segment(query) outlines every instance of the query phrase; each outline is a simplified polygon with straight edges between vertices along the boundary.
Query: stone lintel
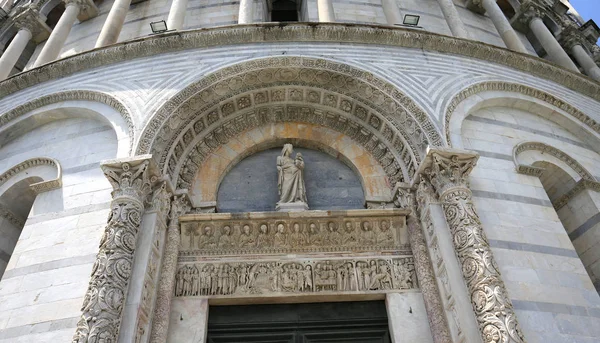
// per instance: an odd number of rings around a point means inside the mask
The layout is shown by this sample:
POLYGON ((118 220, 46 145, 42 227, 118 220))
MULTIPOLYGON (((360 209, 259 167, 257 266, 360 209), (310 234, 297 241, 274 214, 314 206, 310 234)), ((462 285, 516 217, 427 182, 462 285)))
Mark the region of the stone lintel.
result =
POLYGON ((180 217, 180 222, 186 222, 212 220, 242 220, 265 219, 308 219, 312 218, 361 217, 394 216, 400 217, 408 215, 411 211, 402 209, 374 209, 364 210, 341 210, 325 211, 317 210, 301 212, 255 212, 233 213, 219 213, 187 214, 180 217))

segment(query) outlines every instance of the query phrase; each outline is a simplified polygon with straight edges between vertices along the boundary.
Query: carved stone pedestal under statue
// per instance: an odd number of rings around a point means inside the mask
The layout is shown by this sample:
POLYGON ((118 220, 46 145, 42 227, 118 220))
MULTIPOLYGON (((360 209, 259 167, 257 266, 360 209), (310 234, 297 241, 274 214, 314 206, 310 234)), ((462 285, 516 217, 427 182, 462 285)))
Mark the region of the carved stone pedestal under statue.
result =
POLYGON ((276 205, 276 211, 283 212, 294 212, 307 211, 309 208, 307 204, 303 202, 296 202, 292 203, 280 203, 276 205))

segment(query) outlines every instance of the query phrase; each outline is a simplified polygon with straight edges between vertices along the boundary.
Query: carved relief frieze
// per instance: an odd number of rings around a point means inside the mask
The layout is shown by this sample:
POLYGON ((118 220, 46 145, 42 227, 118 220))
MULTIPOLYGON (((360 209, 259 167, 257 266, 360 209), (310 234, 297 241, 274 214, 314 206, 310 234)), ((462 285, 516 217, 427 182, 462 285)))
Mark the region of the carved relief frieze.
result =
POLYGON ((226 297, 294 295, 332 293, 360 293, 385 292, 418 288, 413 257, 396 257, 390 258, 378 257, 376 258, 338 259, 313 259, 250 261, 192 263, 180 264, 176 276, 175 297, 197 296, 226 297))
POLYGON ((292 216, 287 217, 275 216, 271 218, 258 218, 250 220, 230 219, 219 220, 183 221, 182 225, 180 260, 194 260, 194 256, 217 255, 267 254, 325 252, 380 251, 398 251, 410 254, 410 248, 404 218, 400 216, 354 217, 330 217, 326 216, 307 218, 292 216))

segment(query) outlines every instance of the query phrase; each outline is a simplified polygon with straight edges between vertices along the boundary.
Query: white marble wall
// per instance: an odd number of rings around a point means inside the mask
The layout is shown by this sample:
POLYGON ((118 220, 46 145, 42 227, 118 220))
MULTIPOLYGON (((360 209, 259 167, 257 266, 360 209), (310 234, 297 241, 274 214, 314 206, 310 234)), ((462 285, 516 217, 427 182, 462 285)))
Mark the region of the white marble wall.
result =
POLYGON ((470 180, 476 206, 517 313, 519 321, 529 342, 595 342, 600 335, 600 299, 567 233, 538 178, 516 173, 512 157, 513 147, 523 141, 538 141, 557 147, 572 156, 590 170, 596 170, 600 162, 600 155, 586 142, 557 124, 521 109, 494 107, 476 111, 462 123, 462 140, 464 148, 477 151, 481 155, 477 167, 473 170, 470 180))
POLYGON ((63 187, 38 195, 0 284, 0 342, 68 342, 72 337, 88 282, 95 255, 108 213, 111 186, 101 172, 98 162, 103 159, 114 158, 117 148, 116 136, 112 128, 104 123, 88 119, 74 118, 52 122, 37 128, 0 148, 0 168, 2 172, 14 165, 29 158, 41 156, 57 159, 63 168, 63 187))

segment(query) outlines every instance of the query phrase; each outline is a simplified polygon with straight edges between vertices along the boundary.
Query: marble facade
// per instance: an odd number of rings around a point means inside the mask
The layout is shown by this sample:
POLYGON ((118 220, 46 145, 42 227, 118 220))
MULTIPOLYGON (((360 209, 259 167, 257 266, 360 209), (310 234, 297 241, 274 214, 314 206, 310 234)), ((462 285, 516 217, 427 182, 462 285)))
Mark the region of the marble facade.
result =
MULTIPOLYGON (((391 342, 596 342, 600 337, 600 172, 600 97, 596 23, 575 23, 552 1, 522 0, 508 19, 510 1, 473 0, 309 1, 298 3, 299 23, 269 23, 272 2, 214 3, 202 0, 140 1, 129 7, 129 1, 100 2, 66 0, 64 13, 55 12, 55 2, 37 2, 8 10, 9 20, 0 22, 0 197, 0 342, 206 342, 210 306, 385 300, 391 342), (321 152, 347 166, 364 191, 359 208, 312 210, 303 193, 295 190, 279 207, 292 206, 294 211, 219 213, 219 201, 253 200, 258 195, 244 192, 244 182, 254 182, 277 193, 278 179, 244 179, 235 191, 219 195, 220 182, 243 160, 285 144, 321 152), (148 23, 164 17, 178 31, 149 35, 148 23), (422 28, 394 26, 403 14, 420 13, 422 28)), ((310 180, 321 198, 343 204, 345 175, 326 161, 290 156, 288 163, 321 172, 310 180), (337 187, 318 187, 335 178, 337 187)), ((276 168, 276 159, 264 168, 276 168)))

